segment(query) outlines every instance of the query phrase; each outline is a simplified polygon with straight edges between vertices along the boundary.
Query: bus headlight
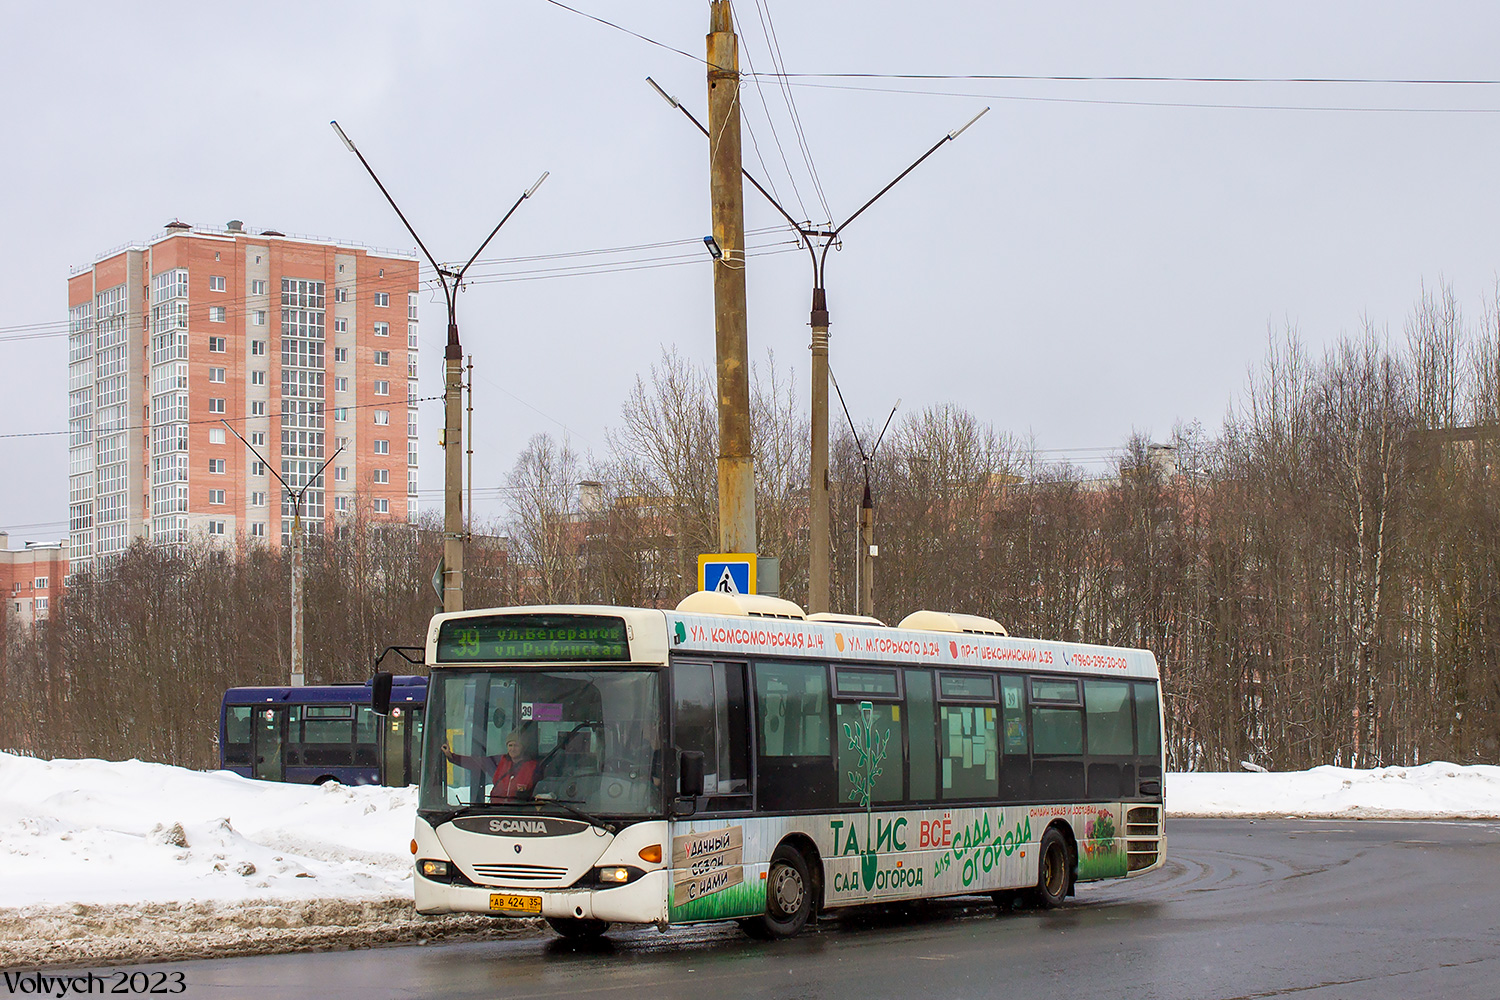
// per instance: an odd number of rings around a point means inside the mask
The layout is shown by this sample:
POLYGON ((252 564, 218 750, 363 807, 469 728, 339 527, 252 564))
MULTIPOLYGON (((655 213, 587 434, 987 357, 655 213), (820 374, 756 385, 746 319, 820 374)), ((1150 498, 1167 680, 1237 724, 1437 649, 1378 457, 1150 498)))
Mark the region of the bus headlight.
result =
POLYGON ((418 869, 423 876, 433 879, 447 879, 450 873, 450 866, 448 861, 425 859, 418 862, 418 869))
POLYGON ((581 888, 608 888, 627 884, 645 875, 644 870, 631 866, 612 865, 592 868, 575 885, 581 888))

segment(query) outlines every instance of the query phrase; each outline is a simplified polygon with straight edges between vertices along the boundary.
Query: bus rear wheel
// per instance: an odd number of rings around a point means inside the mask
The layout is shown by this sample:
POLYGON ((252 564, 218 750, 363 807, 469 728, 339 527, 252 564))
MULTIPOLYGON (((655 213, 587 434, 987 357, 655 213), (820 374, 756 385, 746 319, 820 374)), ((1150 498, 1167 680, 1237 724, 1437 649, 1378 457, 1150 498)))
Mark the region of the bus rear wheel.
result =
POLYGON ((596 939, 603 936, 612 924, 608 921, 587 918, 547 917, 546 922, 561 936, 575 940, 596 939))
POLYGON ((790 937, 801 931, 810 917, 813 906, 813 885, 808 866, 800 851, 783 844, 773 854, 767 874, 767 898, 765 915, 741 921, 741 928, 752 937, 764 940, 790 937))
POLYGON ((1031 894, 1035 904, 1048 909, 1060 906, 1064 903, 1070 887, 1071 876, 1070 853, 1066 839, 1055 827, 1046 831, 1040 843, 1038 884, 1031 894))

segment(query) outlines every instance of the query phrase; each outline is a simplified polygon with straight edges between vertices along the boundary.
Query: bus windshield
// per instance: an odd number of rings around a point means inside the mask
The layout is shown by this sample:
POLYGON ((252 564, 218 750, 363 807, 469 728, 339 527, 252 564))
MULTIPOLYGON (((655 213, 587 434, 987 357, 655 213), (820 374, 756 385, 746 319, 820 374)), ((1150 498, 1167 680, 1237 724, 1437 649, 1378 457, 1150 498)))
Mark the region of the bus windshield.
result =
POLYGON ((438 670, 430 676, 427 725, 419 803, 422 810, 445 811, 476 806, 547 808, 548 803, 591 815, 637 817, 662 814, 662 763, 657 672, 640 670, 544 670, 505 668, 438 670))

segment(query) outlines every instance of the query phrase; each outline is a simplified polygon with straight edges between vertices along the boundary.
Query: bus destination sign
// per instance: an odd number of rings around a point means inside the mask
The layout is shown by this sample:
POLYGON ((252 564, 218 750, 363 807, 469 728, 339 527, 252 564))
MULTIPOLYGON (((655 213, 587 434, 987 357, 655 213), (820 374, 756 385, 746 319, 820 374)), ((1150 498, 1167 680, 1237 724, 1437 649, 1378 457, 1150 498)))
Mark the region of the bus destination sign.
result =
POLYGON ((558 614, 554 615, 511 615, 444 620, 440 625, 436 656, 438 662, 546 662, 569 661, 628 661, 630 657, 626 622, 620 617, 558 614))

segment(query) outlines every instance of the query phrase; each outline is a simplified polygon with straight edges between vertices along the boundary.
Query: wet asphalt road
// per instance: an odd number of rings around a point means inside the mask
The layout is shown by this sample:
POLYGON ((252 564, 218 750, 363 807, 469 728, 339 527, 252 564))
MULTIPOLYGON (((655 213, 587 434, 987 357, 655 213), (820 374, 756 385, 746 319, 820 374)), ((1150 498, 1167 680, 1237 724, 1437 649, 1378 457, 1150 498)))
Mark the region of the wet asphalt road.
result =
POLYGON ((1166 868, 1138 880, 1081 887, 1075 900, 1061 910, 999 913, 993 903, 977 900, 934 902, 827 920, 793 941, 753 943, 731 925, 662 934, 651 928, 620 931, 601 947, 579 948, 552 937, 469 944, 177 963, 163 968, 185 971, 189 997, 324 998, 331 1000, 413 997, 471 1000, 520 997, 632 998, 836 1000, 899 997, 915 1000, 979 997, 1158 998, 1438 998, 1500 999, 1500 824, 1434 823, 1171 820, 1166 868))

